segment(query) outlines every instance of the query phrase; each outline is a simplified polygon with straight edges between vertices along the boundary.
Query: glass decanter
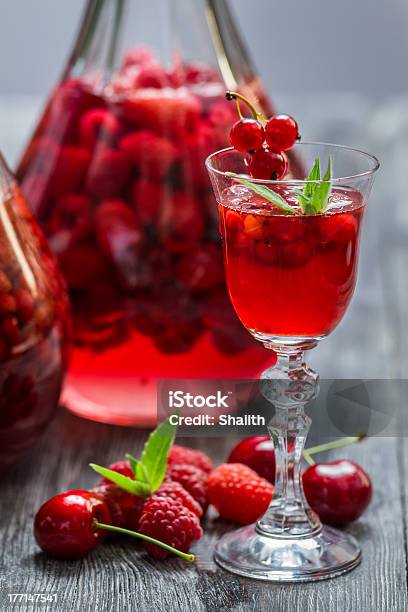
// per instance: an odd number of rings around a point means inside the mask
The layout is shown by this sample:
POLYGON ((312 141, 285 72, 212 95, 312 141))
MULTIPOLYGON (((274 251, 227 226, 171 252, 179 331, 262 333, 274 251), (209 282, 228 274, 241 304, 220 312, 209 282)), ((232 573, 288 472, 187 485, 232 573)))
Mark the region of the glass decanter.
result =
POLYGON ((228 299, 225 287, 216 205, 205 168, 205 158, 213 151, 227 145, 230 127, 235 118, 235 109, 224 98, 226 88, 237 89, 256 100, 268 115, 272 111, 224 0, 156 0, 146 3, 117 0, 90 0, 71 57, 18 167, 17 176, 58 260, 68 284, 73 312, 75 345, 63 401, 72 411, 87 418, 120 424, 149 425, 156 421, 156 380, 161 377, 256 377, 268 358, 267 352, 243 331, 228 299))
POLYGON ((33 217, 18 186, 0 155, 0 373, 0 470, 13 463, 36 439, 43 431, 53 416, 58 404, 63 378, 67 363, 67 341, 69 333, 69 321, 68 302, 61 278, 44 236, 33 217))

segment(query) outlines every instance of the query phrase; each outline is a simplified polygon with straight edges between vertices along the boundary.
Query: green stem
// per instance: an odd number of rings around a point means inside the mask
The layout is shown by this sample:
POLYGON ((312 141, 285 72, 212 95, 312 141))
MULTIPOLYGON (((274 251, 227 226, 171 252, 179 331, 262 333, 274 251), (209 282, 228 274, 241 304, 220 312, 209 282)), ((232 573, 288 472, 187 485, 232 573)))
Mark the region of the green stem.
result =
POLYGON ((306 449, 306 452, 310 455, 323 452, 329 451, 333 449, 340 448, 352 444, 361 440, 365 436, 353 436, 344 438, 326 443, 313 447, 306 449))
POLYGON ((264 118, 263 114, 257 110, 255 106, 243 95, 236 92, 227 91, 226 98, 228 101, 235 100, 237 104, 238 112, 241 118, 243 117, 239 108, 238 100, 240 100, 248 106, 252 113, 254 119, 258 120, 264 118))
POLYGON ((316 465, 315 464, 315 462, 309 454, 307 450, 304 450, 302 454, 303 458, 308 464, 310 466, 316 465))
POLYGON ((161 547, 170 552, 188 561, 194 561, 196 557, 192 554, 188 554, 181 551, 173 547, 151 537, 137 532, 111 525, 100 523, 96 520, 94 522, 94 528, 101 529, 130 536, 141 539, 143 540, 161 547))

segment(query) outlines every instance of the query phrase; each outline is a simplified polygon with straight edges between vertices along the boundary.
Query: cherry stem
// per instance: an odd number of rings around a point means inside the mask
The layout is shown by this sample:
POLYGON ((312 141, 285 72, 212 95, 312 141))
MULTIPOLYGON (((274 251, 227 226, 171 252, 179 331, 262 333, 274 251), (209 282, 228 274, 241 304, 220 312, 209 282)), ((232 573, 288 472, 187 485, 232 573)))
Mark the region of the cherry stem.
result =
POLYGON ((99 521, 95 520, 93 524, 96 529, 100 529, 131 536, 143 540, 161 547, 178 556, 186 560, 191 562, 195 560, 195 555, 185 553, 179 550, 156 539, 138 532, 115 526, 101 523, 99 521))
POLYGON ((227 91, 226 98, 228 101, 235 100, 237 107, 238 113, 241 119, 243 118, 240 107, 239 100, 243 102, 248 106, 252 113, 254 119, 258 120, 263 118, 263 114, 257 110, 255 106, 245 97, 243 95, 236 92, 227 91))
POLYGON ((314 465, 315 463, 311 456, 318 453, 330 451, 330 450, 343 447, 354 443, 362 440, 366 436, 362 435, 354 436, 342 438, 343 439, 333 441, 305 449, 303 452, 303 457, 309 465, 314 465))

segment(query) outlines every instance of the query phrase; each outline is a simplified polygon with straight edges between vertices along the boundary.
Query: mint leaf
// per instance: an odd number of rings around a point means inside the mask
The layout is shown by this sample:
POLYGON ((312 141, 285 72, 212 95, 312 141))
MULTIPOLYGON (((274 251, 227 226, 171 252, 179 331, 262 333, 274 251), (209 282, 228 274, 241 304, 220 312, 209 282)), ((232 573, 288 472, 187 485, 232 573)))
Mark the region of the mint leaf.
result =
POLYGON ((126 458, 129 462, 132 470, 135 475, 136 475, 136 470, 138 462, 138 461, 134 456, 129 453, 128 452, 125 456, 126 458))
POLYGON ((249 180, 240 177, 232 173, 227 173, 231 176, 233 176, 236 181, 245 186, 249 188, 257 194, 269 201, 283 210, 291 214, 296 215, 301 215, 296 209, 289 205, 285 199, 275 192, 265 186, 260 185, 253 183, 249 180))
POLYGON ((329 158, 328 163, 327 169, 321 183, 318 184, 312 197, 312 206, 319 212, 323 212, 327 209, 329 196, 331 192, 331 183, 329 182, 332 177, 332 169, 331 158, 329 158))
POLYGON ((303 191, 297 190, 296 191, 301 209, 304 214, 309 215, 319 214, 327 209, 331 188, 332 169, 331 158, 329 158, 327 168, 322 180, 321 176, 320 161, 317 157, 307 180, 303 191))
POLYGON ((167 466, 167 457, 169 449, 173 443, 177 427, 176 425, 171 425, 168 418, 158 426, 150 435, 145 445, 139 462, 137 466, 137 477, 144 480, 145 478, 149 485, 151 493, 159 488, 163 481, 167 466))
MULTIPOLYGON (((320 160, 319 158, 316 158, 312 169, 307 179, 309 181, 317 181, 321 179, 320 160)), ((305 197, 310 199, 317 184, 311 183, 307 183, 305 187, 303 192, 305 197)))
POLYGON ((146 483, 130 478, 112 470, 103 467, 96 464, 91 463, 90 466, 94 471, 101 475, 128 492, 138 496, 145 496, 150 494, 150 487, 146 483))

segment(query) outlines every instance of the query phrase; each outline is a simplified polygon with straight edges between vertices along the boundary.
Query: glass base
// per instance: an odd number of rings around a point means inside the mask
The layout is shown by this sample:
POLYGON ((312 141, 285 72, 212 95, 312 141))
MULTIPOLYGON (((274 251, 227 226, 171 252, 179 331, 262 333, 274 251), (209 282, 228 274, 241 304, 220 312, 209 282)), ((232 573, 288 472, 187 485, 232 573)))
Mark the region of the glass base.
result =
POLYGON ((235 574, 246 577, 273 582, 305 582, 322 580, 334 577, 349 571, 358 565, 361 560, 361 551, 356 540, 351 536, 333 528, 324 526, 316 533, 301 538, 273 537, 262 534, 254 524, 226 534, 219 541, 215 550, 215 561, 223 568, 235 574))

